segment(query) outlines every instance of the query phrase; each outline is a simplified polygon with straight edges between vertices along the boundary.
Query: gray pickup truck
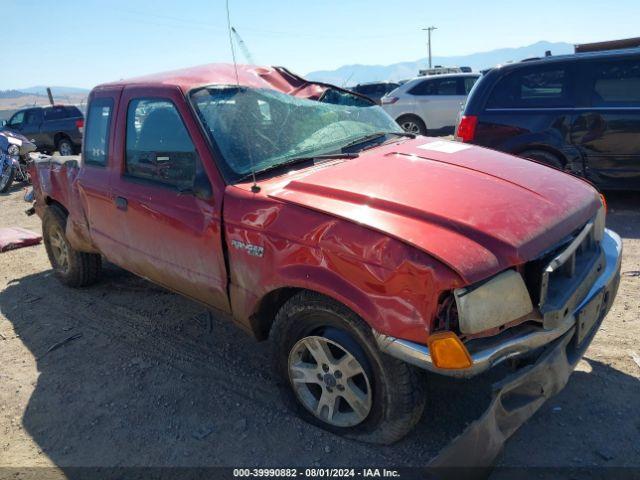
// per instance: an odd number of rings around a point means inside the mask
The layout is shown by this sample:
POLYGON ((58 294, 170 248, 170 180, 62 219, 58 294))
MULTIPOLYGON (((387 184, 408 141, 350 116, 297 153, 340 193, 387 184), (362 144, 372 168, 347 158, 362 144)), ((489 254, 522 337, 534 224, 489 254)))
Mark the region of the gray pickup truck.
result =
POLYGON ((84 125, 84 117, 82 113, 76 106, 68 105, 52 105, 50 106, 40 106, 19 110, 6 122, 2 122, 2 129, 22 135, 36 145, 38 150, 42 152, 51 153, 55 150, 59 151, 61 155, 72 155, 80 152, 84 125))

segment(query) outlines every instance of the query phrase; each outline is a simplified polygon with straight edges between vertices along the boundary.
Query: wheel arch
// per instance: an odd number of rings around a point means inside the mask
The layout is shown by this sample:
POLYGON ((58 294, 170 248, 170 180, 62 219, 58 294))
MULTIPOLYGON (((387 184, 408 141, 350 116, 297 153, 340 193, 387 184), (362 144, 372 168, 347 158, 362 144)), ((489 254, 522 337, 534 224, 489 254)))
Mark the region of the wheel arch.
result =
POLYGON ((529 151, 533 151, 537 150, 546 152, 557 157, 561 164, 565 167, 569 161, 566 155, 560 150, 554 147, 547 144, 528 144, 530 145, 525 145, 518 148, 514 151, 512 153, 519 156, 523 153, 529 151))
MULTIPOLYGON (((304 291, 312 292, 322 295, 328 299, 339 303, 353 312, 371 327, 375 325, 379 319, 377 310, 370 298, 340 277, 332 275, 330 271, 326 273, 332 278, 326 278, 327 282, 317 281, 312 283, 292 282, 288 285, 271 288, 256 300, 250 308, 250 312, 247 316, 247 322, 240 322, 247 324, 250 330, 259 342, 267 339, 277 312, 293 296, 304 291)), ((232 304, 235 302, 232 293, 232 304)))
POLYGON ((46 197, 45 195, 44 201, 45 205, 50 206, 54 206, 60 208, 66 216, 70 215, 68 210, 62 203, 47 195, 46 197))
POLYGON ((67 139, 68 140, 73 144, 73 142, 68 134, 64 132, 59 131, 54 134, 53 138, 54 142, 54 146, 57 147, 58 143, 63 139, 67 139))
POLYGON ((395 121, 398 123, 401 118, 406 117, 411 117, 415 118, 419 120, 426 125, 426 120, 424 119, 418 114, 414 112, 405 112, 400 114, 395 117, 395 121))

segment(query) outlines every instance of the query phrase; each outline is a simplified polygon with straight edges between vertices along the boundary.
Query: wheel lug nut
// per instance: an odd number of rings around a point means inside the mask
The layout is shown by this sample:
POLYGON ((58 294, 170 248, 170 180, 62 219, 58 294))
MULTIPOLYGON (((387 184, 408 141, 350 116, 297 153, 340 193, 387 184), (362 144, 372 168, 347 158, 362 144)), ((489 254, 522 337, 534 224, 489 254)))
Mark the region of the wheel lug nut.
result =
POLYGON ((329 366, 327 364, 323 364, 322 367, 322 369, 326 372, 330 371, 329 370, 329 366))
POLYGON ((335 377, 339 379, 340 378, 342 377, 342 372, 339 370, 337 370, 334 374, 335 377))
POLYGON ((322 374, 319 373, 318 372, 317 377, 319 380, 323 380, 323 378, 322 374))

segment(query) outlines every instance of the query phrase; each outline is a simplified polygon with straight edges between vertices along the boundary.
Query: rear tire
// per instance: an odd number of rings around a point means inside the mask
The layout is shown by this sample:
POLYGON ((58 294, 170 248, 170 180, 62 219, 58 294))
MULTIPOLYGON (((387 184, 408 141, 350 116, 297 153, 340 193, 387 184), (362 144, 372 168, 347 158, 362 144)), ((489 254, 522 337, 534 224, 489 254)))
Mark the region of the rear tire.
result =
POLYGON ((427 135, 427 127, 422 119, 414 115, 404 115, 400 117, 395 121, 407 132, 412 133, 418 135, 427 135))
POLYGON ((551 153, 544 150, 527 150, 519 154, 520 157, 533 160, 551 167, 561 170, 563 170, 563 164, 560 159, 555 155, 551 153))
POLYGON ((72 141, 67 138, 63 138, 58 141, 58 142, 56 147, 61 157, 62 156, 69 156, 74 154, 74 147, 72 141))
POLYGON ((412 366, 381 353, 376 346, 370 327, 348 308, 318 293, 305 291, 298 294, 285 303, 278 313, 270 333, 272 365, 286 404, 305 420, 326 430, 360 441, 381 444, 391 444, 403 438, 416 424, 422 416, 425 402, 422 376, 412 366), (322 351, 327 361, 318 361, 322 351))
POLYGON ((81 287, 91 285, 98 280, 101 270, 101 255, 81 252, 72 248, 65 235, 67 216, 64 211, 55 204, 47 208, 43 217, 43 239, 46 250, 55 275, 63 284, 72 287, 81 287))
POLYGON ((4 193, 8 191, 12 184, 15 176, 15 168, 12 164, 11 166, 5 168, 8 168, 3 171, 3 175, 0 178, 0 193, 4 193))

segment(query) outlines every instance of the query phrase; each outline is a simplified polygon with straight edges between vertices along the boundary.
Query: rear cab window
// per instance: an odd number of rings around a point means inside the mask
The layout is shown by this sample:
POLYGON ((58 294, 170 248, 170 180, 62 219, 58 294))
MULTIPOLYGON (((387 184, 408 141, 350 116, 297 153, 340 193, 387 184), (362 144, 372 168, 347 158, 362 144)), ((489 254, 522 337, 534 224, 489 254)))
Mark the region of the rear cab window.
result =
POLYGON ((71 118, 82 117, 83 115, 81 111, 75 106, 66 106, 65 109, 67 118, 71 118))
POLYGON ((114 102, 112 98, 108 97, 100 97, 92 100, 88 109, 85 131, 85 141, 83 155, 83 161, 87 164, 101 166, 106 166, 108 157, 108 145, 110 136, 111 122, 114 102))
POLYGON ((487 108, 539 108, 574 107, 573 80, 573 70, 568 64, 549 64, 517 69, 501 78, 494 86, 487 102, 487 108))
POLYGON ((59 120, 67 118, 67 112, 64 106, 55 106, 48 108, 44 109, 44 120, 47 121, 59 120))
MULTIPOLYGON (((196 150, 182 119, 175 106, 170 100, 157 98, 138 98, 130 101, 127 112, 126 139, 125 177, 148 181, 158 185, 181 190, 191 188, 200 165, 196 150)), ((264 115, 269 116, 269 112, 265 110, 264 115)))

